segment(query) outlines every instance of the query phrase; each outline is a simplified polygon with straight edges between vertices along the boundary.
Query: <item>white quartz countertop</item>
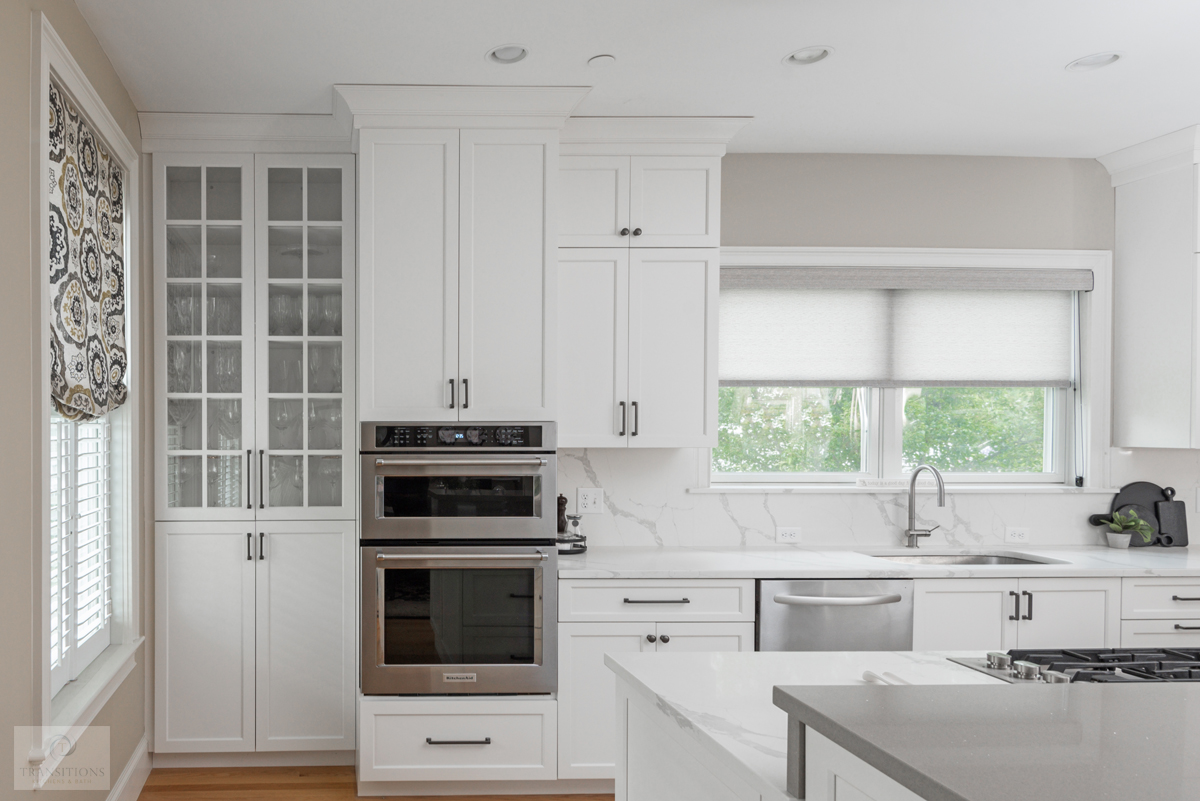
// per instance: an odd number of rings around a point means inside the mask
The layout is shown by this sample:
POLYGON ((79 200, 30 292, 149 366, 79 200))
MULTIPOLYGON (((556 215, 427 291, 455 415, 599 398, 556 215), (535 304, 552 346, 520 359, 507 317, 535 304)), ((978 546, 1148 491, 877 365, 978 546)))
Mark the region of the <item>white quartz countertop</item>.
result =
POLYGON ((818 550, 794 546, 774 548, 656 548, 593 546, 584 554, 559 556, 558 576, 565 579, 658 578, 884 578, 1127 576, 1200 576, 1200 550, 1194 552, 1186 548, 1147 548, 1115 549, 1104 547, 1027 548, 1010 546, 962 551, 939 549, 818 550), (926 565, 891 562, 868 554, 921 555, 919 554, 980 553, 1022 556, 1028 555, 1048 563, 1008 565, 926 565))
POLYGON ((786 793, 787 713, 773 704, 774 685, 838 685, 865 686, 863 672, 888 673, 914 685, 1003 684, 998 679, 948 661, 949 656, 979 656, 975 653, 897 652, 747 652, 739 653, 668 653, 608 654, 604 662, 640 696, 669 717, 712 756, 762 794, 764 801, 795 801, 786 793))

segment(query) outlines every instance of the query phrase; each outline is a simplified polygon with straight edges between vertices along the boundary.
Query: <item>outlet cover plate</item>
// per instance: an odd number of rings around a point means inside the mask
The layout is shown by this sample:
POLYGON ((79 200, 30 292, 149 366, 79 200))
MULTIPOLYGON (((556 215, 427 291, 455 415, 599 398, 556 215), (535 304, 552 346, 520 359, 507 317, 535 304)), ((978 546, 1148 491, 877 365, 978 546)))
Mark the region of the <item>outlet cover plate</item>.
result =
POLYGON ((1005 542, 1017 544, 1029 544, 1031 540, 1031 530, 1027 527, 1006 527, 1005 532, 1005 542))
POLYGON ((791 527, 777 526, 775 533, 775 542, 779 544, 798 544, 801 540, 801 527, 791 527))
POLYGON ((578 514, 588 514, 601 513, 603 509, 603 502, 604 490, 601 488, 578 488, 576 509, 578 514))

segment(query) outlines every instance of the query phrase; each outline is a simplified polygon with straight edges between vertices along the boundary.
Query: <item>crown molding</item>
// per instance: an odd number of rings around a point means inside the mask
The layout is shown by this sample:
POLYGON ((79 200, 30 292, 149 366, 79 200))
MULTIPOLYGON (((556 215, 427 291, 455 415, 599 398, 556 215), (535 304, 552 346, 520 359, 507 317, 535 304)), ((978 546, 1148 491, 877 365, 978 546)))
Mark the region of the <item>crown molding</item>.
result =
POLYGON ((560 133, 560 152, 564 155, 724 155, 728 142, 744 127, 752 121, 753 117, 591 117, 582 116, 569 118, 560 133))
POLYGON ((561 128, 591 87, 387 85, 334 85, 335 117, 355 130, 363 128, 442 128, 451 127, 488 128, 561 128))
POLYGON ((350 153, 351 129, 334 115, 298 114, 229 114, 205 113, 141 112, 139 116, 141 128, 143 152, 197 151, 222 152, 251 152, 256 151, 350 153))
POLYGON ((1200 162, 1200 126, 1192 126, 1101 156, 1097 159, 1110 173, 1112 186, 1117 186, 1183 167, 1189 167, 1200 162))

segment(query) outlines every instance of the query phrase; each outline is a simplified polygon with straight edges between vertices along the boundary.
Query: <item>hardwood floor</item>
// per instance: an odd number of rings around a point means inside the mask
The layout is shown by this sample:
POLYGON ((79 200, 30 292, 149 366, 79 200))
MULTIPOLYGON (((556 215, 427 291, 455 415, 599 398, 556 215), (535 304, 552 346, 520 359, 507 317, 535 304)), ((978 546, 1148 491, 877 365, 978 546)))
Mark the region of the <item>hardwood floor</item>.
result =
MULTIPOLYGON (((350 801, 357 797, 353 766, 329 766, 323 767, 222 768, 174 768, 153 770, 139 797, 139 801, 350 801)), ((485 796, 406 796, 403 801, 539 801, 613 801, 613 795, 489 795, 485 796)))

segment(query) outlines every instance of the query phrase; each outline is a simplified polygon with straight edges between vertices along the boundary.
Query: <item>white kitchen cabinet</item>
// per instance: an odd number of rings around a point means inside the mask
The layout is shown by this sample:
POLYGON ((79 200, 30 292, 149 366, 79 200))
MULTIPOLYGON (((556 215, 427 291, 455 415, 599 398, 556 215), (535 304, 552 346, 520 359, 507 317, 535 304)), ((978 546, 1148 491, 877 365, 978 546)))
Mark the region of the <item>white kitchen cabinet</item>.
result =
POLYGON ((257 523, 223 522, 160 522, 156 529, 156 613, 155 750, 159 752, 350 750, 354 748, 355 641, 357 541, 353 521, 294 521, 257 523))
POLYGON ((559 178, 562 194, 558 243, 559 247, 717 247, 720 243, 720 156, 621 155, 562 156, 559 162, 559 178))
POLYGON ((720 252, 716 249, 589 249, 560 249, 559 330, 560 417, 559 422, 559 447, 708 447, 716 444, 717 358, 717 312, 720 252))
POLYGON ((615 718, 615 675, 604 663, 604 654, 648 652, 733 652, 754 650, 754 622, 612 621, 614 622, 559 623, 559 676, 558 709, 559 719, 558 778, 612 778, 615 774, 616 747, 615 718))
POLYGON ((354 519, 356 498, 350 488, 356 456, 354 413, 354 332, 355 286, 353 157, 342 155, 204 155, 175 153, 154 155, 155 378, 156 440, 156 520, 354 519))
POLYGON ((359 133, 361 256, 361 323, 360 418, 366 420, 553 420, 556 385, 554 347, 555 255, 551 249, 557 173, 549 168, 557 164, 556 135, 549 130, 366 129, 359 133))
POLYGON ((866 762, 807 726, 805 732, 805 786, 804 798, 808 801, 922 801, 920 797, 866 762))
POLYGON ((559 620, 565 622, 600 622, 604 621, 643 622, 753 622, 755 618, 755 581, 751 579, 564 579, 559 581, 559 620))
POLYGON ((1119 313, 1113 315, 1113 446, 1200 449, 1200 296, 1197 292, 1197 272, 1200 265, 1200 147, 1200 127, 1194 126, 1104 156, 1099 159, 1110 172, 1115 194, 1114 296, 1119 313), (1141 323, 1153 318, 1153 326, 1141 323))
POLYGON ((1039 578, 1005 579, 917 579, 914 588, 914 650, 959 650, 986 651, 1019 648, 1089 648, 1116 647, 1120 637, 1120 580, 1101 578, 1039 578))

